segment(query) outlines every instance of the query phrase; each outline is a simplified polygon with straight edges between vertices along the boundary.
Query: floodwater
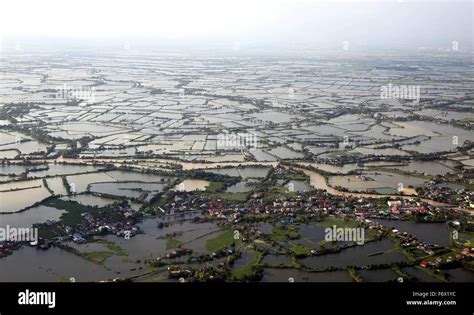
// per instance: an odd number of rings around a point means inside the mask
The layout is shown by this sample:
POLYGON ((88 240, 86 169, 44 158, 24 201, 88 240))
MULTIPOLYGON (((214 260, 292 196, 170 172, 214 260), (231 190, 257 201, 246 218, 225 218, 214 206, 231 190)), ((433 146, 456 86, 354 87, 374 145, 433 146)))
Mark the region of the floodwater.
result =
POLYGON ((297 163, 304 166, 311 166, 317 169, 331 173, 338 174, 345 174, 351 171, 353 171, 360 168, 355 163, 349 164, 345 164, 340 166, 322 163, 314 163, 300 162, 302 163, 297 163))
POLYGON ((242 177, 243 179, 252 178, 264 178, 268 173, 270 169, 271 168, 265 167, 236 167, 232 168, 224 168, 208 169, 207 172, 209 172, 217 174, 225 175, 237 177, 242 177))
POLYGON ((329 179, 329 184, 334 187, 339 186, 352 190, 359 191, 381 188, 388 188, 397 189, 400 183, 404 186, 419 186, 426 182, 422 179, 417 177, 386 172, 362 172, 362 176, 357 175, 335 176, 331 176, 329 179))
MULTIPOLYGON (((192 249, 196 252, 206 253, 205 245, 207 240, 218 237, 220 228, 212 223, 195 224, 188 220, 196 215, 194 212, 183 215, 179 214, 169 215, 160 219, 169 222, 180 219, 187 219, 187 221, 179 221, 161 229, 157 228, 157 218, 146 219, 138 225, 144 233, 126 239, 112 235, 100 236, 95 238, 112 242, 124 250, 128 255, 122 256, 115 253, 104 261, 103 265, 98 265, 59 248, 53 247, 45 251, 25 246, 11 255, 0 259, 0 281, 61 281, 73 277, 78 281, 97 281, 120 277, 139 275, 145 272, 149 268, 145 263, 145 259, 161 257, 167 253, 165 235, 177 232, 175 238, 183 242, 183 247, 192 249)), ((73 244, 68 244, 82 252, 109 251, 105 245, 97 243, 73 244)), ((60 213, 61 211, 53 209, 60 213)))
POLYGON ((50 190, 52 190, 55 195, 67 195, 68 193, 65 186, 64 187, 64 183, 61 177, 52 177, 54 178, 49 178, 45 179, 46 183, 50 190))
POLYGON ((426 272, 422 270, 417 267, 407 267, 402 269, 402 271, 409 275, 409 276, 414 277, 422 282, 440 282, 442 281, 432 276, 426 272))
POLYGON ((17 212, 22 210, 50 196, 49 191, 41 184, 37 187, 12 191, 0 192, 0 213, 4 213, 17 212))
POLYGON ((153 192, 158 192, 162 190, 167 184, 154 183, 132 182, 113 182, 111 183, 94 183, 90 185, 89 190, 92 192, 105 194, 123 197, 133 198, 137 198, 141 196, 142 191, 153 192))
POLYGON ((301 239, 305 239, 311 241, 309 242, 317 243, 325 239, 325 228, 316 226, 312 224, 301 224, 299 228, 299 233, 301 237, 301 239))
POLYGON ((104 207, 118 201, 114 199, 111 199, 90 194, 78 194, 71 196, 63 197, 60 199, 75 201, 83 205, 90 206, 104 207))
POLYGON ((304 181, 300 180, 290 180, 285 186, 289 192, 296 192, 309 191, 311 187, 304 181))
POLYGON ((87 282, 105 280, 114 278, 114 273, 108 270, 103 267, 88 261, 66 251, 58 248, 51 248, 45 251, 24 245, 20 250, 16 251, 11 255, 0 259, 0 281, 4 282, 8 281, 17 282, 51 282, 68 281, 72 276, 78 282, 87 282))
POLYGON ((238 193, 243 192, 248 192, 252 190, 254 186, 251 182, 247 181, 241 181, 231 186, 226 189, 226 192, 238 193))
POLYGON ((78 165, 58 164, 54 164, 50 163, 47 170, 31 171, 27 174, 28 178, 39 178, 49 176, 67 175, 71 174, 82 173, 96 172, 100 169, 99 167, 84 165, 78 165))
POLYGON ((390 269, 380 269, 376 270, 359 270, 358 273, 360 275, 364 282, 382 282, 393 281, 400 277, 397 273, 390 269))
POLYGON ((255 255, 252 253, 248 251, 243 251, 242 253, 241 251, 241 256, 235 261, 231 268, 231 270, 236 270, 240 269, 244 267, 255 259, 255 255))
POLYGON ((449 278, 448 278, 450 282, 474 282, 474 272, 467 270, 463 268, 459 267, 459 268, 452 269, 447 271, 449 278))
POLYGON ((415 235, 420 241, 424 241, 429 243, 433 245, 438 245, 442 246, 449 247, 450 243, 450 237, 449 230, 446 223, 443 222, 439 223, 420 223, 409 221, 390 220, 380 219, 374 219, 374 221, 383 225, 387 227, 397 229, 402 232, 406 232, 410 234, 415 235))
POLYGON ((57 221, 60 217, 65 211, 57 209, 52 207, 48 207, 43 205, 38 205, 40 206, 33 207, 25 211, 20 212, 16 213, 6 214, 0 214, 0 227, 4 226, 9 225, 13 227, 31 227, 33 224, 46 222, 48 220, 53 220, 57 221))
POLYGON ((315 273, 305 272, 295 269, 266 268, 265 267, 263 274, 262 282, 290 282, 290 278, 295 282, 352 282, 352 279, 348 272, 344 271, 324 272, 319 272, 315 273))
POLYGON ((448 173, 452 173, 453 174, 458 172, 453 168, 455 164, 451 161, 412 161, 407 164, 408 165, 393 167, 405 172, 415 172, 423 174, 432 175, 444 175, 448 173))
POLYGON ((291 257, 290 257, 286 255, 267 255, 262 259, 261 263, 265 265, 272 266, 280 266, 282 265, 287 266, 291 266, 292 262, 291 257))
POLYGON ((320 256, 312 256, 301 259, 302 264, 312 268, 321 269, 328 268, 332 266, 342 268, 354 265, 362 267, 373 264, 385 264, 395 262, 407 261, 407 258, 402 253, 393 251, 387 252, 388 251, 394 248, 394 243, 388 239, 383 239, 370 242, 362 246, 356 246, 345 249, 339 252, 320 256), (369 255, 381 252, 385 252, 382 254, 370 256, 369 255))
MULTIPOLYGON (((326 190, 329 194, 341 196, 350 196, 358 198, 385 198, 392 195, 381 195, 377 194, 363 193, 345 192, 339 191, 329 186, 328 185, 325 177, 318 173, 313 171, 301 168, 294 168, 301 171, 310 177, 310 183, 314 188, 319 189, 326 190)), ((433 205, 438 206, 443 206, 448 205, 441 202, 437 202, 432 200, 421 198, 422 201, 427 202, 433 205)), ((394 198, 406 199, 410 199, 414 197, 393 195, 394 198)))

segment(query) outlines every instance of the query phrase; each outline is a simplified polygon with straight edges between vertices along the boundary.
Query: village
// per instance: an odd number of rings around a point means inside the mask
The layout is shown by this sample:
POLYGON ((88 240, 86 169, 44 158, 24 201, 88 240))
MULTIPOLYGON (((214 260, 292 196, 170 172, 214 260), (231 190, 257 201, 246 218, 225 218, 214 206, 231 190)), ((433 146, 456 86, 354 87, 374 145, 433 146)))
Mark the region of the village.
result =
POLYGON ((25 276, 14 268, 31 259, 46 267, 34 271, 38 279, 56 281, 73 277, 85 281, 182 281, 286 281, 291 278, 301 281, 393 281, 401 277, 409 281, 457 281, 473 277, 472 255, 474 198, 472 97, 468 69, 452 64, 454 58, 460 65, 471 61, 469 54, 460 53, 455 56, 439 52, 419 60, 407 60, 403 54, 388 55, 381 53, 372 59, 354 55, 351 63, 341 51, 327 56, 259 57, 251 54, 245 58, 165 55, 126 50, 92 51, 89 57, 51 53, 41 64, 33 53, 9 60, 1 69, 6 81, 0 90, 4 103, 0 107, 0 218, 2 225, 38 228, 39 243, 0 242, 0 277, 21 279, 25 276), (362 239, 325 239, 325 229, 359 229, 362 239), (416 98, 392 91, 416 91, 416 98), (141 67, 130 66, 138 57, 141 67))

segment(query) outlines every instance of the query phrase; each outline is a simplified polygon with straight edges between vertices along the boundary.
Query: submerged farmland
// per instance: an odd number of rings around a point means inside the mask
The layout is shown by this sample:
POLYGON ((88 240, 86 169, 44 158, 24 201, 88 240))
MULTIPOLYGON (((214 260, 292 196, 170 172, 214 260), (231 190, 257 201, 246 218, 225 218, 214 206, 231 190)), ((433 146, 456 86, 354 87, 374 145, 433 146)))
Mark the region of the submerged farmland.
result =
POLYGON ((13 54, 0 67, 3 76, 0 88, 0 226, 38 228, 39 242, 0 241, 0 281, 135 281, 139 282, 182 281, 344 281, 459 281, 473 277, 474 151, 474 119, 472 85, 466 66, 470 57, 460 53, 453 58, 441 52, 420 60, 402 55, 347 58, 339 53, 290 58, 249 56, 245 58, 195 56, 122 51, 81 53, 72 51, 66 56, 53 53, 42 56, 13 54), (397 86, 414 86, 421 92, 417 100, 381 95, 381 89, 397 86), (327 229, 363 229, 364 240, 328 239, 327 229))

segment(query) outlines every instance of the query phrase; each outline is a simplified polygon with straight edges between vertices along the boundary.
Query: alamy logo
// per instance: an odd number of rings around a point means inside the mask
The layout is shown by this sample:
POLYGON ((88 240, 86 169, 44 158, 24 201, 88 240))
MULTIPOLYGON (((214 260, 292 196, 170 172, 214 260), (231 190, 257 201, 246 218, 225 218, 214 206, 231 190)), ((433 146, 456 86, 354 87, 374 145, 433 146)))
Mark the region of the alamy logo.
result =
POLYGON ((49 309, 50 308, 55 308, 56 303, 54 302, 56 301, 55 296, 55 292, 30 292, 28 289, 24 291, 26 292, 19 292, 18 297, 18 304, 21 305, 47 305, 49 309))
POLYGON ((66 84, 61 85, 56 88, 58 91, 56 94, 56 98, 59 98, 69 100, 76 100, 81 99, 87 104, 95 102, 95 96, 96 92, 94 87, 80 87, 78 88, 69 86, 66 84))
POLYGON ((38 228, 23 228, 11 227, 9 224, 4 227, 0 228, 0 242, 31 242, 35 246, 38 242, 38 228))
POLYGON ((325 229, 325 240, 329 242, 337 241, 354 242, 359 245, 363 245, 365 237, 365 232, 363 228, 338 228, 334 224, 333 227, 325 229))
POLYGON ((235 133, 237 134, 224 133, 224 134, 218 134, 217 148, 243 148, 250 147, 257 148, 258 145, 257 140, 257 136, 253 134, 249 133, 235 133))
POLYGON ((381 93, 380 95, 381 99, 395 99, 412 100, 416 103, 418 103, 420 99, 420 86, 407 85, 403 85, 397 86, 390 83, 387 85, 383 85, 381 88, 381 93))

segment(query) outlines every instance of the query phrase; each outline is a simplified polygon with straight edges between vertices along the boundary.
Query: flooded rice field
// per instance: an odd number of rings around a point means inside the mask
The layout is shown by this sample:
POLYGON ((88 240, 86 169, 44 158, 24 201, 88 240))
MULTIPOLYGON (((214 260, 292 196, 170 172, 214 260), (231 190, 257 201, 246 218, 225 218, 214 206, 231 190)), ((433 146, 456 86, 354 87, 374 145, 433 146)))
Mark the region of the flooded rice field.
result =
POLYGON ((333 266, 337 268, 342 268, 350 266, 354 266, 363 267, 368 265, 389 263, 396 261, 407 261, 407 259, 402 253, 394 251, 394 243, 388 239, 384 239, 382 240, 374 241, 367 243, 362 246, 356 246, 341 250, 339 253, 334 253, 322 256, 316 256, 304 258, 301 261, 302 264, 309 267, 317 269, 324 269, 333 266))
POLYGON ((450 244, 450 232, 446 223, 445 222, 433 223, 421 223, 406 221, 392 220, 374 219, 374 221, 383 225, 390 228, 394 228, 403 232, 406 232, 413 235, 422 241, 429 242, 430 244, 443 246, 448 248, 450 244))

